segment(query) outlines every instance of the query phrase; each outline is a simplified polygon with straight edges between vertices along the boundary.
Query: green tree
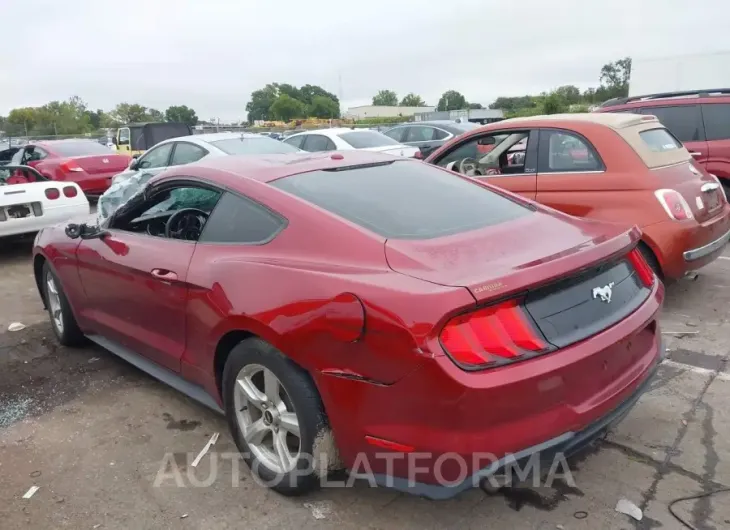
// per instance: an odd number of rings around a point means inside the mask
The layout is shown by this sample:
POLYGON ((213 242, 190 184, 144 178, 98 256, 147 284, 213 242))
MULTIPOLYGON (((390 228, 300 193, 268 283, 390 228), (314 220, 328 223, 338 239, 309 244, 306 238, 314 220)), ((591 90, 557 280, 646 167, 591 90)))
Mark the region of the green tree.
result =
POLYGON ((534 97, 529 95, 516 97, 498 97, 493 103, 489 105, 489 109, 500 109, 508 113, 515 112, 520 109, 533 108, 537 106, 534 97))
POLYGON ((273 103, 270 108, 271 115, 276 119, 287 122, 295 118, 301 118, 305 117, 305 106, 301 101, 297 100, 286 94, 280 94, 273 103))
POLYGON ((556 91, 545 96, 543 103, 543 110, 544 114, 558 114, 567 111, 567 106, 565 101, 561 95, 556 91))
POLYGON ((339 114, 339 99, 336 95, 329 92, 320 87, 315 85, 310 85, 308 84, 303 86, 299 89, 300 95, 299 99, 307 105, 311 105, 315 96, 322 96, 331 99, 337 103, 338 107, 338 116, 339 114))
MULTIPOLYGON (((601 88, 606 88, 600 94, 606 99, 618 97, 624 97, 628 95, 629 83, 631 74, 632 60, 629 56, 624 58, 607 64, 601 68, 600 75, 601 88)), ((595 92, 598 96, 600 88, 595 92)))
POLYGON ((194 110, 184 105, 172 106, 168 107, 164 114, 164 119, 169 122, 185 123, 191 126, 197 125, 199 120, 194 110))
POLYGON ((468 109, 482 109, 484 108, 482 104, 478 103, 469 103, 468 105, 468 109))
POLYGON ((423 99, 418 95, 414 93, 410 93, 403 97, 400 103, 400 106, 405 107, 423 107, 427 106, 423 99))
POLYGON ((444 93, 439 100, 437 107, 437 111, 446 111, 466 109, 468 105, 466 98, 460 93, 454 90, 449 90, 444 93))
POLYGON ((329 119, 338 118, 340 114, 339 104, 334 100, 328 97, 319 95, 313 97, 311 104, 306 107, 307 111, 307 115, 312 117, 329 119))
POLYGON ((117 105, 111 113, 113 119, 121 124, 127 124, 147 121, 148 117, 147 108, 139 104, 130 104, 125 102, 117 105))
POLYGON ((582 99, 580 90, 578 87, 571 85, 567 85, 559 87, 554 92, 563 99, 567 105, 571 105, 576 104, 582 102, 582 99))
POLYGON ((301 91, 296 87, 290 84, 284 83, 274 83, 278 90, 279 95, 285 94, 296 100, 303 101, 303 97, 301 91))
POLYGON ((251 99, 246 106, 246 110, 248 114, 248 120, 252 123, 257 120, 270 120, 272 116, 270 111, 271 107, 278 97, 279 93, 276 84, 268 84, 263 88, 252 92, 251 99))
POLYGON ((30 133, 39 121, 39 113, 37 108, 29 107, 22 108, 17 108, 10 111, 7 118, 8 127, 13 134, 19 135, 21 134, 26 135, 30 133))
POLYGON ((381 90, 372 98, 372 106, 398 106, 398 101, 397 94, 393 91, 389 90, 381 90))
POLYGON ((157 109, 149 108, 147 112, 147 121, 156 122, 165 122, 165 115, 161 111, 157 109))

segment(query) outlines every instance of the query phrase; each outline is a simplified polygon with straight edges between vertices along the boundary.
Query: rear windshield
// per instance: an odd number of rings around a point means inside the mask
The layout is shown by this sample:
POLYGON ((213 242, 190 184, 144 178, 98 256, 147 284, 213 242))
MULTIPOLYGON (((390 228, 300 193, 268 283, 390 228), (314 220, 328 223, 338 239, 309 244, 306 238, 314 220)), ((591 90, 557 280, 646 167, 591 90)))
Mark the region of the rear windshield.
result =
POLYGON ((49 144, 49 149, 58 155, 71 157, 72 156, 98 155, 109 154, 114 152, 108 147, 97 142, 92 141, 64 142, 49 144))
POLYGON ((639 134, 641 138, 650 150, 653 152, 659 153, 679 149, 684 146, 666 129, 662 128, 657 129, 652 129, 640 132, 639 134))
POLYGON ((400 143, 381 133, 376 131, 369 131, 356 131, 337 134, 340 138, 356 149, 360 149, 393 145, 400 145, 400 143))
POLYGON ((531 210, 475 183, 435 167, 419 163, 398 161, 375 165, 347 168, 336 171, 317 171, 299 174, 273 181, 272 185, 303 199, 387 238, 402 239, 427 239, 459 233, 505 222, 529 214, 531 210))
POLYGON ((214 146, 226 153, 230 155, 255 154, 283 154, 300 152, 297 148, 266 136, 251 138, 234 138, 209 142, 214 146))

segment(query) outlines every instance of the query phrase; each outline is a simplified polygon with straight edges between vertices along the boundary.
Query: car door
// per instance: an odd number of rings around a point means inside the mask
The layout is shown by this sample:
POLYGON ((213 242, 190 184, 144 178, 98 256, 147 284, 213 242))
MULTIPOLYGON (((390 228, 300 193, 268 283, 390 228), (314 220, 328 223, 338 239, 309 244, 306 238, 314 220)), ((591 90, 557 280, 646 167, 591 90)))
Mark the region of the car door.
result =
POLYGON ((443 144, 448 139, 453 136, 449 133, 441 129, 432 126, 420 125, 408 126, 408 131, 404 143, 413 146, 418 147, 425 158, 432 152, 443 144))
POLYGON ((169 164, 169 167, 193 163, 205 157, 209 152, 201 146, 188 142, 181 141, 173 143, 173 149, 169 164))
POLYGON ((94 333, 123 346, 173 371, 179 371, 181 358, 185 349, 185 309, 189 286, 188 279, 188 268, 197 241, 174 239, 133 231, 131 220, 146 216, 165 217, 166 213, 193 207, 211 211, 221 192, 185 180, 160 183, 146 193, 147 200, 141 196, 120 207, 107 223, 106 234, 100 238, 83 240, 77 250, 79 276, 86 296, 80 316, 94 333))
POLYGON ((154 147, 148 151, 137 160, 136 167, 137 171, 143 170, 147 173, 155 175, 165 170, 169 165, 174 146, 174 142, 169 142, 154 147))
POLYGON ((335 144, 326 136, 319 134, 308 134, 305 141, 304 141, 302 149, 308 152, 320 152, 336 150, 335 144))
POLYGON ((487 174, 474 174, 469 171, 465 174, 534 200, 536 195, 537 171, 538 131, 526 129, 504 130, 488 131, 481 134, 470 136, 458 142, 432 162, 437 165, 462 173, 466 167, 477 162, 479 172, 487 174), (519 163, 511 163, 506 159, 512 155, 513 161, 516 151, 509 151, 520 144, 524 146, 517 151, 521 153, 519 163), (487 153, 482 153, 485 146, 490 148, 487 153), (487 168, 487 163, 493 167, 487 168))
POLYGON ((724 103, 719 103, 715 104, 706 104, 702 105, 702 111, 706 134, 708 149, 708 159, 705 167, 708 172, 722 179, 726 188, 730 188, 730 104, 724 103))
POLYGON ((562 129, 545 129, 539 130, 539 142, 537 168, 537 202, 572 215, 582 217, 590 217, 592 212, 600 203, 595 193, 602 193, 601 189, 605 170, 605 166, 598 152, 588 139, 576 132, 562 129))
POLYGON ((701 166, 706 167, 709 156, 709 150, 700 105, 683 104, 672 106, 657 106, 645 107, 641 109, 641 114, 653 115, 682 142, 693 157, 701 166))

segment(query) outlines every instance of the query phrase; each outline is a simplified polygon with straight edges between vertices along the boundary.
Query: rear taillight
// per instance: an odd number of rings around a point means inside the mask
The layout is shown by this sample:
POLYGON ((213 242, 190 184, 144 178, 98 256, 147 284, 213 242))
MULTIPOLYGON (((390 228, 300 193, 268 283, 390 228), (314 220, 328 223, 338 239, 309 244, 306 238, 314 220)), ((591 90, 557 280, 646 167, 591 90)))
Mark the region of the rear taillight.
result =
POLYGON ((688 204, 679 192, 671 189, 661 189, 656 191, 655 190, 655 195, 667 214, 671 219, 680 221, 693 218, 693 215, 688 204))
POLYGON ((77 188, 73 186, 65 186, 63 189, 63 193, 65 197, 70 198, 76 197, 78 193, 77 188))
POLYGON ((45 196, 50 200, 55 200, 59 198, 60 197, 60 193, 58 189, 56 188, 49 188, 45 189, 45 196))
POLYGON ((423 159, 423 155, 421 151, 420 152, 420 148, 419 150, 417 150, 413 156, 413 158, 421 160, 423 159))
POLYGON ((635 270, 642 283, 647 287, 651 287, 654 283, 656 277, 652 269, 639 249, 636 248, 628 254, 629 261, 635 270))
POLYGON ((83 170, 74 160, 70 160, 60 164, 60 168, 64 173, 77 172, 82 172, 83 170))
POLYGON ((446 324, 440 335, 441 343, 449 355, 459 366, 465 369, 491 368, 526 359, 550 350, 550 346, 539 333, 534 330, 531 322, 517 300, 511 300, 454 318, 446 324))

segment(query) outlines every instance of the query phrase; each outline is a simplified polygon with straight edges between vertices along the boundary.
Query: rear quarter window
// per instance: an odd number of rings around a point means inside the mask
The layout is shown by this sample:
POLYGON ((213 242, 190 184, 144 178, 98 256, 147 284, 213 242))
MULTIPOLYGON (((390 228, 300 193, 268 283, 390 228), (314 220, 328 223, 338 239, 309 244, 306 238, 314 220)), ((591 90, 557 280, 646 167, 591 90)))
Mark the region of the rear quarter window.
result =
POLYGON ((659 128, 640 132, 639 135, 649 149, 653 152, 659 153, 679 149, 681 149, 683 146, 677 139, 664 128, 659 128))
POLYGON ((339 169, 335 171, 317 171, 290 176, 274 181, 272 185, 384 237, 396 239, 428 239, 455 234, 502 223, 530 214, 532 210, 470 180, 456 176, 439 168, 415 162, 398 161, 339 169))

